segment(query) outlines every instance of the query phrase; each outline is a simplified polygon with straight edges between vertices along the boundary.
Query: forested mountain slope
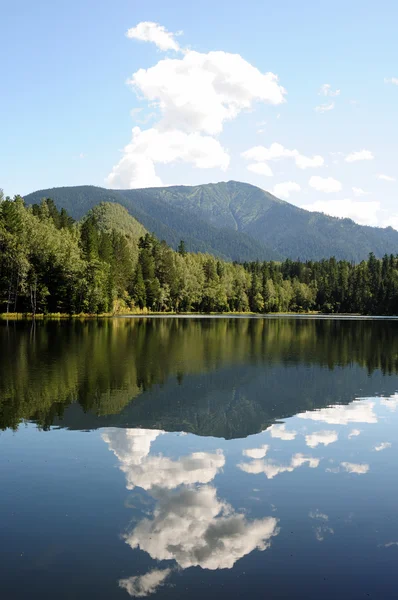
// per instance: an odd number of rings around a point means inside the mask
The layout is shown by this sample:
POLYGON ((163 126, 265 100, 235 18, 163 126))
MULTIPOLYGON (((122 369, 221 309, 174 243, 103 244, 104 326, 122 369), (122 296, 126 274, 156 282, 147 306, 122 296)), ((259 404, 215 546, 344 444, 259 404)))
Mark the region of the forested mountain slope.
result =
POLYGON ((133 190, 108 190, 91 186, 55 188, 37 191, 25 197, 26 203, 34 203, 45 197, 51 197, 59 208, 64 208, 76 219, 81 218, 88 210, 101 202, 118 202, 149 231, 175 248, 181 239, 185 239, 187 250, 209 252, 222 258, 239 261, 287 258, 306 260, 318 260, 330 256, 355 261, 365 260, 371 251, 378 257, 398 252, 398 232, 390 227, 385 229, 358 225, 349 219, 341 219, 304 210, 281 200, 255 186, 248 184, 231 181, 197 186, 179 186, 133 190))
POLYGON ((242 262, 255 259, 264 260, 278 260, 282 258, 279 252, 272 250, 264 244, 257 241, 246 233, 230 227, 228 223, 213 225, 204 214, 202 218, 187 205, 186 209, 181 203, 165 202, 158 189, 117 191, 91 186, 79 186, 48 189, 32 193, 25 197, 25 201, 29 204, 38 203, 43 198, 52 198, 59 208, 63 207, 76 219, 82 218, 90 209, 103 202, 115 202, 125 207, 132 216, 137 220, 149 231, 155 234, 158 239, 164 240, 171 246, 177 249, 180 239, 184 240, 188 251, 199 252, 208 252, 222 259, 242 262))

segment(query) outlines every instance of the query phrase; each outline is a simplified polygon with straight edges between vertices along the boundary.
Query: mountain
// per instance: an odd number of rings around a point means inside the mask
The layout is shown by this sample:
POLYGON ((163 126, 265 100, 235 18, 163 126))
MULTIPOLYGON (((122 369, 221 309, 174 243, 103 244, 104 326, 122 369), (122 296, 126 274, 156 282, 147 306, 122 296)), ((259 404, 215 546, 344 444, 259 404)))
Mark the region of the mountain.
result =
POLYGON ((264 190, 249 184, 231 181, 197 186, 178 186, 132 190, 110 190, 89 186, 55 188, 37 191, 25 197, 27 204, 38 202, 42 197, 51 197, 59 207, 63 207, 75 218, 79 219, 90 209, 100 202, 118 202, 148 230, 174 247, 184 238, 188 251, 206 251, 227 259, 240 261, 288 258, 306 260, 319 260, 330 256, 355 261, 365 259, 371 251, 378 257, 398 253, 398 232, 390 227, 384 229, 359 225, 349 219, 342 219, 304 210, 279 199, 264 190))
POLYGON ((100 230, 109 233, 114 229, 124 234, 135 264, 138 258, 138 240, 148 232, 144 226, 128 213, 127 209, 117 203, 111 202, 102 202, 88 211, 84 219, 90 216, 94 217, 100 230))
POLYGON ((218 227, 210 223, 204 218, 198 218, 189 208, 185 209, 170 202, 166 203, 158 192, 168 188, 151 189, 154 193, 149 195, 147 190, 109 190, 92 186, 80 186, 76 187, 65 187, 40 190, 24 197, 27 204, 39 203, 42 198, 52 198, 58 207, 63 207, 76 219, 80 219, 91 209, 100 203, 118 203, 127 209, 130 214, 143 225, 145 229, 155 234, 159 239, 163 239, 175 249, 182 238, 185 242, 187 250, 195 252, 207 252, 226 260, 231 260, 242 262, 255 259, 264 260, 280 260, 282 256, 245 233, 224 226, 218 227))

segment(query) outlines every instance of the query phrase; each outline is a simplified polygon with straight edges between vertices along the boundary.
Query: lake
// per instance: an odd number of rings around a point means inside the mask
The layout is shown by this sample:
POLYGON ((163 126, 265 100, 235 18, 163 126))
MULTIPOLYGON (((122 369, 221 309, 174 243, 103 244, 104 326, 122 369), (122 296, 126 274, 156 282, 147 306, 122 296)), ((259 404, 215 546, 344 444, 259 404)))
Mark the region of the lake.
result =
POLYGON ((262 318, 117 318, 81 321, 0 322, 0 564, 2 600, 35 598, 121 600, 136 597, 196 599, 237 598, 335 599, 396 598, 398 546, 398 322, 393 320, 262 318))

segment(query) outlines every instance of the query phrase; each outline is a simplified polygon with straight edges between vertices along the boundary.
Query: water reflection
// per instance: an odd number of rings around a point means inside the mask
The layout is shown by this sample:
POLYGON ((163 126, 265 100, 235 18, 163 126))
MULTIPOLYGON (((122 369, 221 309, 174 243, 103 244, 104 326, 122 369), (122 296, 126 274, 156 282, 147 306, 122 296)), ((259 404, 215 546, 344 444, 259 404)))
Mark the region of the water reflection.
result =
MULTIPOLYGON (((187 449, 183 440, 178 446, 177 456, 171 457, 153 449, 155 442, 162 442, 162 448, 168 448, 167 437, 173 435, 160 430, 110 428, 102 432, 102 437, 117 459, 119 468, 124 473, 127 490, 142 489, 151 500, 124 535, 124 540, 131 548, 145 553, 155 562, 146 573, 119 579, 119 586, 134 598, 152 595, 168 584, 176 570, 197 567, 207 570, 232 569, 241 558, 271 548, 272 539, 283 532, 288 515, 279 515, 278 503, 283 497, 276 495, 276 505, 264 499, 273 497, 274 482, 299 470, 307 473, 305 480, 309 489, 317 489, 323 476, 354 477, 368 475, 371 471, 370 454, 388 450, 393 445, 388 441, 357 447, 355 442, 364 431, 352 427, 353 423, 379 430, 386 420, 382 412, 394 405, 396 396, 391 397, 358 399, 347 405, 335 405, 298 414, 283 423, 273 424, 261 433, 252 436, 245 441, 218 441, 219 446, 208 451, 185 453, 180 451, 187 449), (244 477, 266 477, 269 488, 251 486, 243 478, 239 484, 248 489, 244 505, 238 509, 220 494, 218 482, 224 478, 224 470, 233 468, 244 477), (234 449, 238 444, 241 459, 231 464, 234 449), (252 502, 257 502, 256 515, 252 517, 248 508, 252 502), (318 430, 321 422, 335 425, 334 429, 318 430), (313 450, 310 455, 299 450, 304 446, 313 450), (351 457, 345 461, 342 457, 348 453, 351 457), (285 458, 277 458, 282 451, 285 458)), ((327 511, 312 506, 311 492, 306 495, 309 530, 315 541, 326 543, 331 539, 341 536, 341 524, 335 525, 327 511)), ((383 546, 388 547, 396 542, 386 542, 383 546)), ((346 518, 347 524, 353 519, 352 515, 346 518)))
POLYGON ((19 420, 34 420, 45 432, 30 424, 1 434, 0 468, 4 490, 0 497, 2 547, 0 553, 5 575, 2 591, 7 598, 44 597, 49 584, 54 588, 62 578, 59 599, 95 597, 102 600, 130 597, 188 598, 249 597, 320 598, 395 597, 396 581, 394 566, 398 541, 397 482, 392 475, 398 468, 396 434, 398 422, 398 393, 395 324, 365 323, 326 324, 232 321, 228 319, 191 325, 143 321, 39 327, 28 343, 25 328, 0 329, 2 352, 0 364, 0 418, 2 427, 18 427, 19 420), (19 592, 13 588, 22 563, 27 570, 19 592), (394 589, 392 594, 379 589, 381 583, 394 589), (57 554, 50 549, 55 538, 60 549, 57 554))
POLYGON ((161 570, 157 569, 153 569, 152 571, 140 576, 133 576, 119 581, 119 586, 127 591, 130 596, 135 597, 145 597, 156 592, 158 588, 162 586, 172 571, 171 569, 165 569, 161 570))
POLYGON ((319 467, 320 459, 298 453, 296 453, 291 458, 290 462, 287 464, 280 464, 274 460, 260 460, 256 459, 249 463, 239 463, 238 468, 247 473, 256 474, 264 473, 268 479, 272 479, 279 474, 287 472, 291 472, 304 465, 307 465, 311 468, 319 467))
MULTIPOLYGON (((181 431, 227 438, 244 437, 263 430, 280 419, 331 405, 349 403, 358 395, 395 394, 395 376, 398 370, 398 321, 353 321, 274 319, 143 319, 114 319, 96 322, 39 322, 35 327, 33 336, 30 323, 0 323, 0 428, 17 428, 21 421, 32 420, 45 430, 54 425, 78 430, 112 426, 181 431)), ((388 402, 389 409, 396 410, 398 401, 396 397, 388 402)), ((273 434, 284 436, 283 429, 277 427, 273 434)))
MULTIPOLYGON (((219 497, 215 484, 210 485, 225 464, 225 456, 221 450, 214 452, 196 452, 173 460, 160 454, 150 455, 151 443, 164 432, 135 429, 122 430, 110 429, 101 435, 119 461, 120 469, 125 473, 127 489, 132 489, 137 486, 148 492, 154 502, 154 507, 150 515, 143 518, 125 536, 125 541, 132 549, 139 548, 156 561, 173 561, 174 565, 184 569, 196 566, 211 570, 232 568, 237 560, 257 549, 264 552, 270 545, 271 538, 279 533, 277 518, 268 516, 260 519, 249 520, 243 512, 236 511, 229 503, 219 497)), ((154 592, 170 574, 173 567, 163 570, 155 569, 144 575, 120 580, 119 584, 132 596, 143 596, 154 592)))

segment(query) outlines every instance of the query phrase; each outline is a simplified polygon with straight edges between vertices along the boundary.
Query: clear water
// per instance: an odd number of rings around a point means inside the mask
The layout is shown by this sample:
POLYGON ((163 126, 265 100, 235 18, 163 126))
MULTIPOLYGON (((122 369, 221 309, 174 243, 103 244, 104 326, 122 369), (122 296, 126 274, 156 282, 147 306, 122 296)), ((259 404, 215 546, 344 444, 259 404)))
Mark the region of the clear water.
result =
POLYGON ((134 597, 171 598, 304 598, 397 598, 398 521, 397 486, 398 457, 398 322, 389 320, 223 319, 118 319, 97 322, 0 323, 0 558, 1 598, 110 599, 134 597))

